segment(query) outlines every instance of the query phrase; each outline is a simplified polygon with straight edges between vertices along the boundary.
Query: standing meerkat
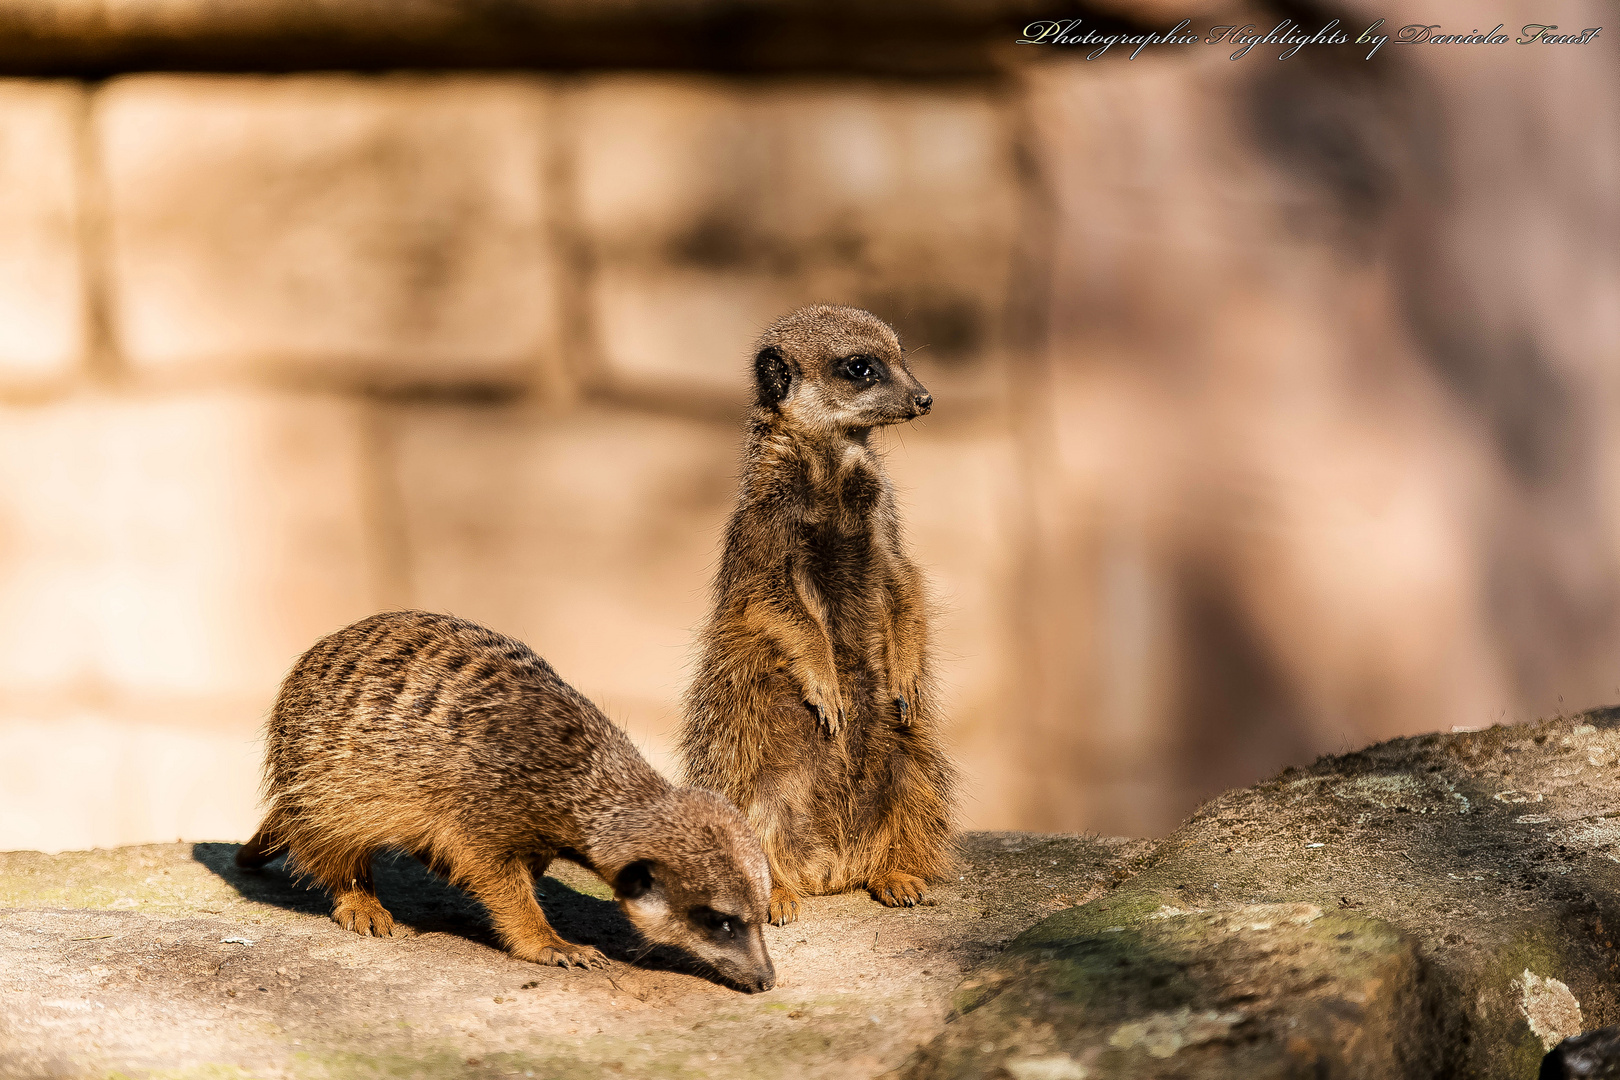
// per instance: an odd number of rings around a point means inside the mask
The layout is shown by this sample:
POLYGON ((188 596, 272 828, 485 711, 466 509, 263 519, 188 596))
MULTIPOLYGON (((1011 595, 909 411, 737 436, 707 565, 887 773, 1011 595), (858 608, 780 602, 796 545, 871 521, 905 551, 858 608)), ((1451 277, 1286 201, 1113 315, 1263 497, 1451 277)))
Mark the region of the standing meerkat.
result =
POLYGON ((950 828, 955 775, 939 743, 936 695, 928 664, 926 603, 921 575, 904 551, 892 486, 868 438, 873 427, 906 422, 929 412, 933 399, 908 370, 895 331, 872 314, 848 307, 812 306, 777 320, 758 341, 754 365, 757 398, 747 418, 740 488, 714 588, 714 609, 701 637, 697 672, 687 699, 679 743, 688 782, 718 790, 737 803, 759 835, 771 868, 770 920, 778 925, 797 919, 802 897, 864 887, 886 906, 914 906, 951 866, 950 828))
POLYGON ((535 900, 534 883, 555 857, 577 862, 605 878, 630 920, 649 941, 683 948, 743 990, 768 990, 776 977, 762 937, 770 888, 767 864, 757 840, 736 808, 712 791, 674 787, 647 764, 624 733, 524 644, 447 615, 402 611, 374 616, 320 640, 297 661, 281 688, 269 720, 265 787, 270 809, 256 835, 236 853, 237 866, 256 869, 286 851, 299 872, 315 879, 334 896, 334 920, 359 934, 391 935, 394 922, 372 888, 372 853, 389 847, 409 851, 484 904, 500 940, 515 957, 537 963, 600 968, 609 962, 597 949, 563 941, 535 900))

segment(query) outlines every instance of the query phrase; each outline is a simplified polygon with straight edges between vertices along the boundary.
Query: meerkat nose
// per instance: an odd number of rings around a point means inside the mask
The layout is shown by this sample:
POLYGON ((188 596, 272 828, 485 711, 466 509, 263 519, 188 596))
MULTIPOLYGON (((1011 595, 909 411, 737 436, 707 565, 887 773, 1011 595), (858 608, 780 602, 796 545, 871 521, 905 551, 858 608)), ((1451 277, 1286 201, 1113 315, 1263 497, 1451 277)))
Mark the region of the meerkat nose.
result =
POLYGON ((925 414, 930 411, 932 403, 932 398, 930 394, 926 392, 915 393, 913 398, 914 403, 920 414, 925 414))

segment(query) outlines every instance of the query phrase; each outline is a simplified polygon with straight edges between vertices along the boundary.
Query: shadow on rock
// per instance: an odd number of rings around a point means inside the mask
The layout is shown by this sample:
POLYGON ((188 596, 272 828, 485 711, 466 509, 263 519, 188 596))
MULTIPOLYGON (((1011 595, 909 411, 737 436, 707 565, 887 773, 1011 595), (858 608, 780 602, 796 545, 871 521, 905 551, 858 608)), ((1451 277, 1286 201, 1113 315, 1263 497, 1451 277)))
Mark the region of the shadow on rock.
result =
MULTIPOLYGON (((397 923, 419 934, 448 933, 499 951, 502 947, 482 906, 468 894, 436 875, 417 859, 405 853, 387 853, 373 859, 373 876, 378 898, 397 923)), ((540 881, 536 895, 550 924, 567 941, 594 946, 613 959, 645 969, 679 971, 723 984, 677 950, 649 949, 615 902, 585 894, 549 875, 540 881)), ((302 914, 329 918, 333 904, 324 890, 314 883, 298 879, 280 857, 261 870, 243 870, 235 865, 234 856, 241 845, 228 843, 197 843, 192 846, 193 859, 210 870, 245 899, 302 914)))

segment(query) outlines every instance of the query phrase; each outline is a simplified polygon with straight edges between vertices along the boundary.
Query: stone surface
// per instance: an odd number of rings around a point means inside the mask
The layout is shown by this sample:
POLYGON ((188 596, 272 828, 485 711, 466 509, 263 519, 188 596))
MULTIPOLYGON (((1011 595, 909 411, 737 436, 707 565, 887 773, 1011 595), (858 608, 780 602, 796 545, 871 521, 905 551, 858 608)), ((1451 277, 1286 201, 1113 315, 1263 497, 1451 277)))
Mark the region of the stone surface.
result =
POLYGON ((116 80, 96 96, 95 127, 109 201, 114 309, 118 343, 131 366, 148 373, 252 371, 277 377, 366 384, 542 383, 559 363, 549 213, 548 94, 542 83, 525 77, 362 78, 349 76, 269 78, 145 76, 116 80))
POLYGON ((960 975, 1042 914, 1104 892, 1146 848, 1140 842, 1010 834, 968 834, 961 881, 938 889, 936 906, 885 910, 863 894, 813 899, 799 923, 765 930, 780 981, 770 993, 742 995, 684 971, 676 958, 657 955, 629 963, 635 940, 600 880, 565 864, 541 884, 546 908, 562 934, 599 944, 616 962, 600 973, 539 968, 498 952, 475 905, 406 859, 379 871, 379 894, 403 925, 397 939, 359 938, 330 922, 326 897, 293 885, 279 864, 254 877, 233 869, 233 844, 172 845, 47 856, 26 852, 0 854, 0 1076, 348 1077, 461 1076, 873 1077, 892 1066, 939 1025, 960 975))
POLYGON ((568 113, 582 240, 597 268, 590 303, 610 386, 641 393, 691 392, 733 402, 745 397, 748 347, 766 323, 795 306, 829 300, 869 306, 894 323, 909 347, 924 346, 919 371, 939 399, 994 391, 1004 348, 1001 337, 1018 212, 1010 122, 999 99, 983 89, 917 91, 904 89, 785 83, 761 89, 718 80, 618 78, 595 80, 568 97, 568 113))
MULTIPOLYGON (((8 845, 26 843, 50 849, 176 837, 167 810, 143 824, 148 806, 167 805, 185 789, 143 790, 165 773, 133 767, 161 747, 196 746, 183 759, 204 770, 234 761, 227 771, 202 771, 212 787, 194 794, 197 807, 245 807, 257 779, 253 755, 233 749, 252 739, 287 665, 320 635, 375 610, 369 491, 362 406, 333 398, 220 392, 160 397, 84 398, 0 411, 0 634, 0 746, 23 752, 0 763, 0 815, 8 845), (115 721, 131 725, 122 735, 107 729, 115 721)), ((221 820, 176 810, 194 826, 221 820)))
POLYGON ((0 387, 62 379, 82 363, 86 349, 85 306, 80 160, 87 93, 77 84, 0 80, 0 234, 5 240, 0 246, 0 387))
POLYGON ((1529 1077, 1559 1039, 1620 1020, 1614 928, 1620 924, 1620 783, 1620 709, 1528 726, 1402 739, 1286 772, 1270 782, 1213 800, 1159 847, 1132 881, 1101 899, 1045 919, 961 985, 954 1000, 958 1016, 901 1071, 908 1078, 1050 1075, 1104 1077, 1529 1077))
POLYGON ((359 939, 327 922, 328 900, 297 886, 280 866, 256 876, 232 868, 233 844, 171 845, 55 855, 0 853, 0 1076, 488 1076, 505 1075, 1011 1077, 1015 1080, 1530 1077, 1544 1064, 1575 1076, 1602 1052, 1567 1040, 1620 1020, 1615 939, 1620 889, 1620 708, 1521 727, 1394 740, 1219 797, 1163 843, 1027 834, 964 833, 960 878, 937 889, 936 905, 891 912, 862 895, 814 899, 804 921, 766 931, 781 981, 771 993, 744 997, 692 974, 674 954, 642 955, 600 881, 566 865, 542 886, 546 907, 564 935, 599 945, 617 961, 606 973, 537 969, 496 951, 476 906, 404 857, 381 862, 378 891, 406 931, 396 940, 359 939))

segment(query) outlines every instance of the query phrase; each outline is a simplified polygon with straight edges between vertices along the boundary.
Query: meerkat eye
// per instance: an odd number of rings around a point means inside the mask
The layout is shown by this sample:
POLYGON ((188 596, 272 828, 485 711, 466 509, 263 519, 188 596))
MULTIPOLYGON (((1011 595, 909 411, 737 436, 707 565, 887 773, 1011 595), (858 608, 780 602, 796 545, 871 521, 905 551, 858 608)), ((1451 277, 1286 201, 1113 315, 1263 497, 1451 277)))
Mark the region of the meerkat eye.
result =
POLYGON ((716 937, 735 938, 734 923, 741 926, 741 919, 706 907, 692 909, 691 917, 716 937))
POLYGON ((839 373, 849 380, 859 382, 874 382, 884 377, 885 371, 882 362, 874 357, 862 354, 847 357, 840 366, 839 373))

